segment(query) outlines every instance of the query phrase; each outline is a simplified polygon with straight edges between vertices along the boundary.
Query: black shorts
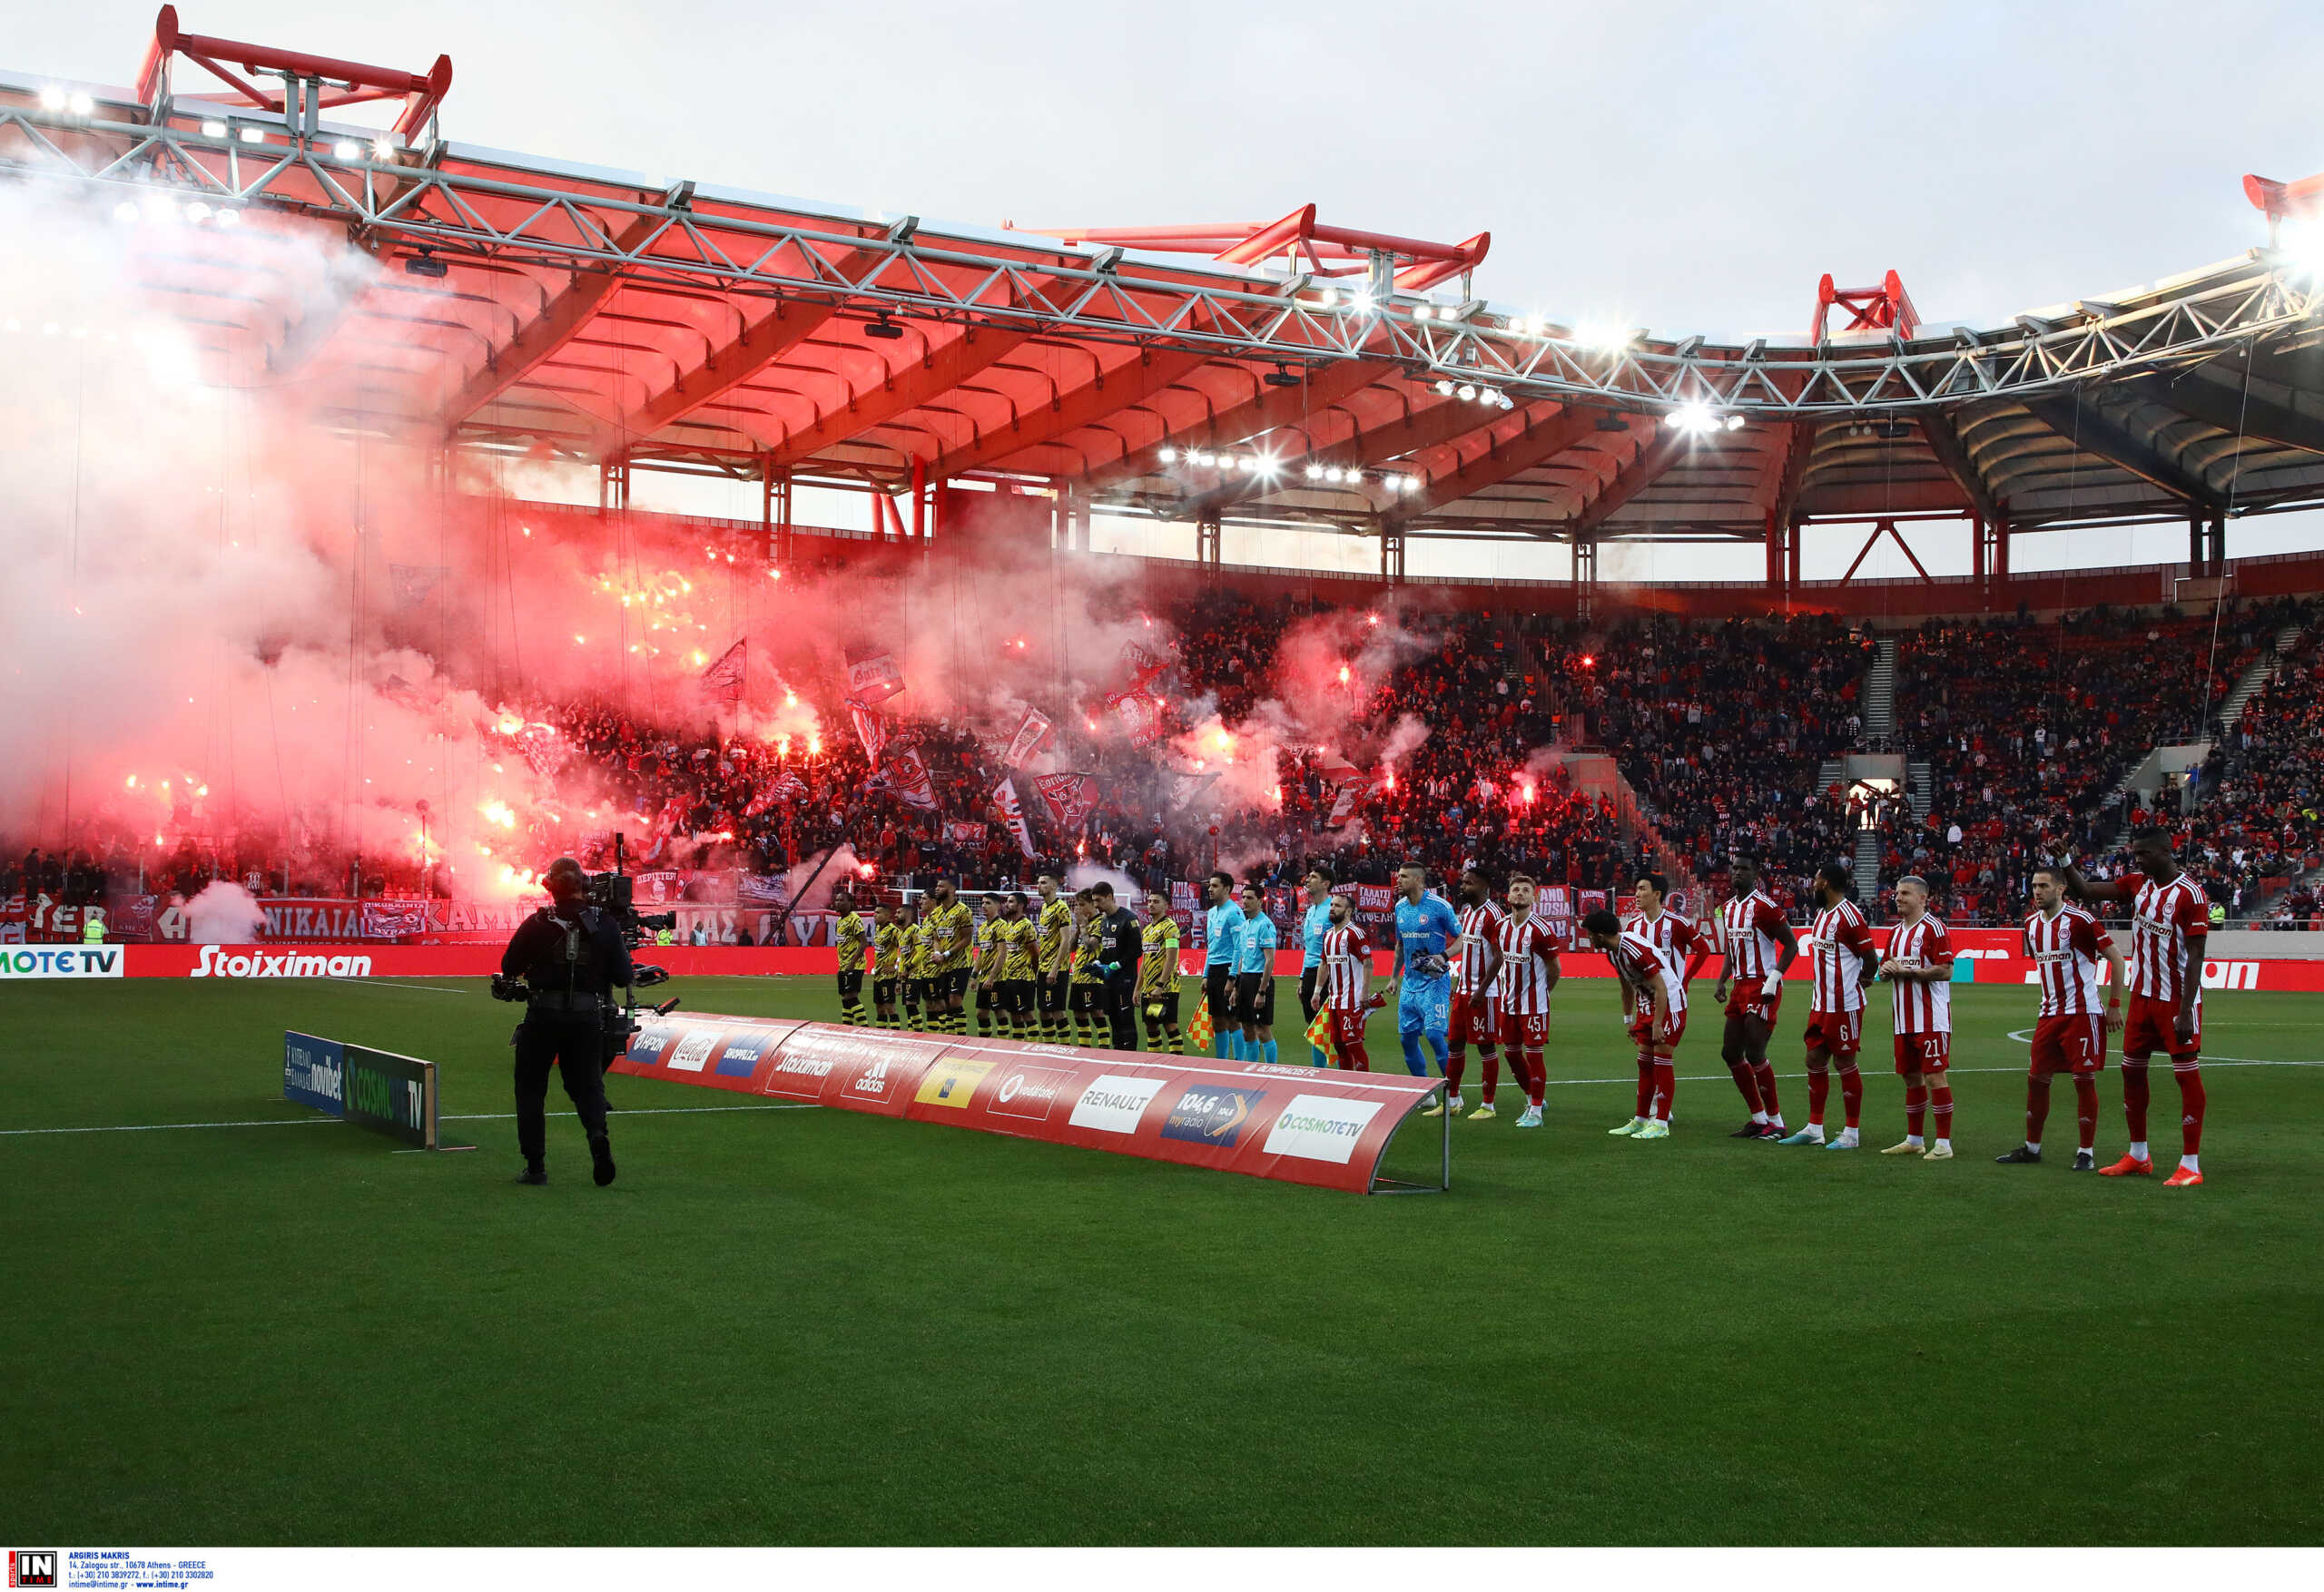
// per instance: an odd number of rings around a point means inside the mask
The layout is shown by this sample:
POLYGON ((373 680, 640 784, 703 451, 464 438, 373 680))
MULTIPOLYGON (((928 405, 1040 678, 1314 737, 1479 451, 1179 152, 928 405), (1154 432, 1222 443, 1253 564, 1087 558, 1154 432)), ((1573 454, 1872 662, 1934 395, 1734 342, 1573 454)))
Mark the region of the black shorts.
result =
POLYGON ((1070 986, 1068 997, 1068 1010, 1076 1017, 1090 1016, 1100 1013, 1104 1007, 1105 985, 1101 984, 1078 983, 1070 986))
POLYGON ((1236 1024, 1234 999, 1235 983, 1233 976, 1224 964, 1206 968, 1205 978, 1205 999, 1215 1029, 1222 1030, 1236 1024))
POLYGON ((902 980, 901 1001, 907 1009, 917 1009, 929 1000, 929 980, 924 977, 910 977, 902 980))
POLYGON ((1142 1014, 1149 1024, 1157 1022, 1166 1028, 1177 1028, 1179 1025, 1180 997, 1178 990, 1173 989, 1166 993, 1143 995, 1137 1004, 1142 1014))
POLYGON ((1312 1023, 1318 1009, 1315 995, 1315 988, 1320 969, 1317 966, 1303 968, 1300 977, 1298 994, 1304 1022, 1312 1023))
POLYGON ((860 999, 865 976, 861 969, 852 971, 842 970, 837 975, 837 989, 843 1004, 852 1004, 860 999))
POLYGON ((967 968, 957 968, 940 972, 931 978, 931 998, 949 1004, 956 1004, 962 998, 969 986, 970 972, 967 968))
POLYGON ((1235 1021, 1244 1026, 1271 1027, 1274 1022, 1275 980, 1270 973, 1243 973, 1236 976, 1235 1002, 1235 1021))
POLYGON ((1044 1017, 1052 1017, 1066 1010, 1068 999, 1068 974, 1062 970, 1040 975, 1037 982, 1038 1008, 1044 1017))
POLYGON ((875 978, 872 985, 874 1007, 885 1008, 891 1007, 896 1004, 900 980, 890 977, 889 978, 875 978))
POLYGON ((974 1002, 975 1009, 980 1012, 991 1010, 997 1005, 997 996, 995 987, 980 983, 976 988, 974 1002))
POLYGON ((997 1005, 1001 1013, 1011 1016, 1030 1016, 1035 1010, 1034 981, 1029 979, 1003 979, 996 985, 997 1005))

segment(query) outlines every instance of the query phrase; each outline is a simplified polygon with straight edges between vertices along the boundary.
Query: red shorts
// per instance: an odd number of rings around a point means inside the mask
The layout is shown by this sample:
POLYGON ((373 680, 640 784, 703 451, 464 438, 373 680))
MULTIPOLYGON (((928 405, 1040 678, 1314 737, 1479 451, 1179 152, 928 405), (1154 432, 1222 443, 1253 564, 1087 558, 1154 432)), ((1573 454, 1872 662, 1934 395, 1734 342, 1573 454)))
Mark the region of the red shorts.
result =
POLYGON ((1732 983, 1725 1009, 1726 1016, 1731 1018, 1750 1018, 1761 1021, 1772 1027, 1777 1020, 1783 995, 1783 986, 1780 980, 1765 980, 1756 978, 1739 978, 1732 983))
POLYGON ((1935 1034, 1896 1034, 1893 1042, 1896 1071, 1900 1075, 1917 1073, 1942 1073, 1949 1069, 1950 1033, 1935 1034))
POLYGON ((1456 1049, 1473 1044, 1482 1047, 1494 1044, 1498 1037, 1498 1005, 1491 995, 1473 996, 1466 992, 1457 992, 1452 997, 1447 1043, 1456 1049))
POLYGON ((1860 1007, 1856 1011, 1841 1013, 1810 1010, 1804 1035, 1806 1050, 1810 1053, 1820 1051, 1834 1056, 1854 1056, 1861 1048, 1863 1013, 1860 1007))
POLYGON ((1328 1010, 1330 1036, 1334 1047, 1343 1051, 1364 1043, 1369 1009, 1332 1007, 1328 1010))
POLYGON ((2176 1034, 2177 1007, 2171 1003, 2135 993, 2130 995, 2127 1016, 2122 1037, 2122 1050, 2124 1059, 2144 1059, 2158 1050, 2178 1060, 2194 1056, 2201 1050, 2201 1007, 2194 1007, 2195 1026, 2191 1038, 2182 1043, 2176 1034))
POLYGON ((1650 1005, 1642 1005, 1636 1012, 1630 1023, 1629 1031, 1639 1043, 1660 1049, 1674 1049, 1683 1037, 1687 1021, 1687 1011, 1682 1007, 1667 1007, 1659 1030, 1653 1023, 1650 1005))
POLYGON ((1545 1047, 1549 1031, 1550 1017, 1545 1013, 1524 1015, 1501 1013, 1501 1032, 1504 1039, 1511 1047, 1530 1051, 1540 1050, 1545 1047))
POLYGON ((2092 1075, 2102 1069, 2105 1055, 2104 1029, 2101 1017, 2094 1013, 2039 1017, 2032 1042, 2031 1072, 2039 1076, 2060 1071, 2092 1075))

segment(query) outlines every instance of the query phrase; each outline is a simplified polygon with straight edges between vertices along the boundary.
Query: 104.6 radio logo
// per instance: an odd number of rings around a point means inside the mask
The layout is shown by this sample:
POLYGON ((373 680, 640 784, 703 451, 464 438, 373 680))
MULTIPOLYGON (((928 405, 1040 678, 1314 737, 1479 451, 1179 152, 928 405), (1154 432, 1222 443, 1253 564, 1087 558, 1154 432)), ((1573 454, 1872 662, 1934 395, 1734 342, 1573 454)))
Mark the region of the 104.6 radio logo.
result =
POLYGON ((15 1549, 9 1552, 8 1587, 57 1587, 60 1584, 57 1571, 59 1556, 55 1549, 29 1550, 15 1549))

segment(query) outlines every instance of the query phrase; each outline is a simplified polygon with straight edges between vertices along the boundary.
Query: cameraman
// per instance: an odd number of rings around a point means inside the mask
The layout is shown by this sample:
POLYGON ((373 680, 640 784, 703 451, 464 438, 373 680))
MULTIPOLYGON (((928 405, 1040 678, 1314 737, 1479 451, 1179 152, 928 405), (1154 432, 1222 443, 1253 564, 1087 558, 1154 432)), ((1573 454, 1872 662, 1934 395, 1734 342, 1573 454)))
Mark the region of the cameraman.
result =
POLYGON ((596 1184, 602 1188, 616 1175, 607 1134, 603 1075, 607 1057, 607 1019, 614 1010, 613 989, 634 982, 633 964, 619 927, 586 902, 586 877, 576 860, 560 857, 542 879, 552 904, 523 920, 503 954, 502 978, 522 978, 528 993, 527 1017, 516 1031, 514 1076, 517 1134, 526 1165, 518 1183, 545 1184, 545 1105, 549 1066, 559 1064, 565 1088, 587 1135, 596 1184))

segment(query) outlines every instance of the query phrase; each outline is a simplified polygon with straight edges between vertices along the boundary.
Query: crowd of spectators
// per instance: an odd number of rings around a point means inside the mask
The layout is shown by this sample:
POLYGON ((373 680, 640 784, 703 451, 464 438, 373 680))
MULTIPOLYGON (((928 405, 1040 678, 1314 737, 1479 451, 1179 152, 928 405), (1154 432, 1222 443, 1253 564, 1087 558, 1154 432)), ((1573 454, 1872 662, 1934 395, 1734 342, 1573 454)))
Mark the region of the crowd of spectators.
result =
MULTIPOLYGON (((2219 709, 2239 679, 2287 624, 2301 623, 2307 610, 2298 603, 2250 604, 2213 619, 2089 611, 2052 623, 1935 621, 1903 638, 1897 660, 1896 719, 1900 738, 1931 770, 1930 807, 1925 814, 1896 811, 1884 832, 1884 879, 1915 870, 1950 887, 1949 911, 1961 922, 2006 922, 2029 909, 2032 873, 2054 858, 2094 859, 2099 872, 2120 870, 2122 833, 2133 822, 2175 823, 2176 794, 2166 792, 2162 810, 2142 810, 2135 794, 2122 793, 2122 780, 2157 746, 2209 739, 2219 709)), ((2233 872, 2198 851, 2191 859, 2216 899, 2233 904, 2233 872)))
MULTIPOLYGON (((1729 857, 1752 851, 1778 898, 1798 909, 1821 862, 1853 859, 1866 802, 1827 777, 1824 765, 1862 743, 1862 685, 1876 644, 1846 621, 1817 615, 1693 624, 1653 616, 1598 624, 1478 611, 1390 615, 1327 749, 1283 732, 1284 637, 1318 607, 1216 591, 1169 609, 1154 692, 1167 706, 1148 743, 1133 747, 1093 702, 1053 703, 1059 724, 1043 765, 1093 771, 1099 800, 1084 824, 1055 826, 1020 778, 1018 791, 1038 854, 1028 860, 994 798, 1011 724, 888 714, 889 756, 875 769, 838 705, 844 680, 797 679, 799 697, 824 708, 817 732, 801 712, 738 731, 732 718, 663 724, 603 700, 511 700, 512 742, 555 795, 517 807, 491 860, 347 855, 253 832, 221 851, 191 839, 155 857, 122 836, 0 863, 0 898, 37 890, 66 903, 135 888, 190 894, 215 874, 268 894, 466 894, 461 869, 536 868, 564 849, 608 867, 612 835, 625 835, 628 867, 781 876, 838 849, 884 882, 952 875, 976 889, 1024 882, 1038 870, 1088 861, 1154 888, 1223 867, 1266 883, 1291 884, 1318 860, 1344 880, 1384 884, 1411 857, 1449 876, 1471 861, 1585 889, 1621 889, 1630 870, 1650 865, 1721 894, 1729 857), (1186 754, 1172 748, 1197 714, 1263 732, 1273 781, 1188 781, 1186 754), (1593 751, 1610 756, 1625 784, 1574 775, 1593 751)), ((1902 637, 1896 680, 1896 738, 1934 773, 1929 811, 1894 798, 1869 817, 1883 834, 1884 881, 1916 870, 1940 881, 1955 921, 2005 921, 2024 909, 2031 870, 2055 854, 2104 858, 2131 814, 2111 796, 2129 765, 2158 742, 2198 734, 2246 665, 2305 609, 2250 605, 2214 621, 2090 613, 2054 623, 1937 621, 1902 637)), ((2198 858, 2219 897, 2237 908, 2320 860, 2319 707, 2312 633, 2199 774, 2198 858)))

